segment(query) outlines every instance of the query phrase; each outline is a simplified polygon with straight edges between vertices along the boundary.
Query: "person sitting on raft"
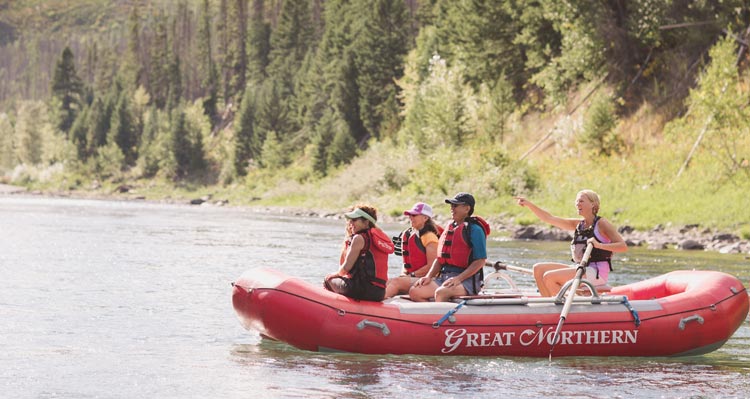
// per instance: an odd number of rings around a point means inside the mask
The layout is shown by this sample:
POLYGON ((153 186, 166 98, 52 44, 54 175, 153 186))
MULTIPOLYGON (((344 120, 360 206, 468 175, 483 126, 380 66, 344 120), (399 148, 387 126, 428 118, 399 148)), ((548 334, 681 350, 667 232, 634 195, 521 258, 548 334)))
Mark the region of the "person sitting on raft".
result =
POLYGON ((485 220, 477 216, 473 216, 475 205, 475 199, 471 194, 462 192, 444 201, 451 206, 452 222, 447 225, 440 237, 438 245, 438 255, 427 274, 416 281, 409 291, 409 295, 412 300, 418 302, 427 301, 432 298, 436 301, 449 301, 454 297, 478 294, 483 285, 483 275, 482 271, 487 257, 486 252, 486 238, 490 233, 490 226, 485 220))
POLYGON ((386 288, 385 298, 408 293, 409 289, 417 279, 426 275, 437 256, 439 229, 432 220, 433 214, 432 208, 426 203, 418 202, 410 209, 403 212, 410 219, 410 227, 404 231, 395 239, 401 243, 401 254, 403 258, 403 270, 402 275, 389 279, 386 288))
POLYGON ((380 229, 376 227, 377 213, 376 208, 366 205, 359 205, 350 212, 343 214, 347 220, 347 230, 350 234, 345 241, 343 254, 339 270, 327 276, 324 281, 324 287, 330 291, 338 293, 354 299, 374 301, 380 301, 384 299, 388 268, 388 255, 394 252, 394 245, 390 238, 380 229))
POLYGON ((519 205, 528 208, 541 220, 561 229, 575 232, 571 245, 572 260, 577 264, 572 265, 552 262, 544 263, 538 263, 533 266, 533 273, 541 296, 555 296, 564 284, 575 277, 577 265, 582 259, 587 243, 592 243, 593 248, 586 271, 585 278, 596 288, 601 288, 607 286, 609 273, 611 269, 611 258, 613 252, 625 252, 628 248, 624 240, 613 225, 606 219, 597 215, 600 208, 600 200, 598 194, 591 190, 582 190, 576 195, 575 205, 578 215, 582 218, 564 218, 553 215, 523 197, 515 197, 519 205))

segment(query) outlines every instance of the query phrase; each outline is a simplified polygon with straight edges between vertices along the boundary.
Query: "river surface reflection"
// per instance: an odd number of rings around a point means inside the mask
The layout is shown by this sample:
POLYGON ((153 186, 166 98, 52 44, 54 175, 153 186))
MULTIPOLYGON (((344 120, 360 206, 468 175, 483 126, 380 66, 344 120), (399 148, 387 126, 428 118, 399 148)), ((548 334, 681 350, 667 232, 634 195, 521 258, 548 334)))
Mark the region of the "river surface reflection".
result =
MULTIPOLYGON (((335 269, 343 231, 343 221, 261 213, 246 209, 198 207, 127 202, 15 197, 0 197, 0 335, 1 393, 8 398, 215 398, 391 398, 602 397, 747 397, 750 390, 750 328, 747 321, 721 349, 703 356, 686 358, 573 358, 547 359, 348 355, 305 352, 243 330, 232 310, 230 282, 247 269, 268 265, 318 285, 323 275, 335 269)), ((697 252, 632 250, 617 259, 611 281, 615 286, 678 269, 718 269, 750 282, 750 268, 744 256, 697 252)), ((527 267, 540 260, 565 259, 566 243, 490 241, 489 258, 527 267)), ((531 284, 528 276, 514 275, 519 286, 531 284)), ((396 233, 404 226, 395 224, 383 226, 388 233, 396 233)), ((392 259, 392 275, 398 273, 397 258, 392 259)))

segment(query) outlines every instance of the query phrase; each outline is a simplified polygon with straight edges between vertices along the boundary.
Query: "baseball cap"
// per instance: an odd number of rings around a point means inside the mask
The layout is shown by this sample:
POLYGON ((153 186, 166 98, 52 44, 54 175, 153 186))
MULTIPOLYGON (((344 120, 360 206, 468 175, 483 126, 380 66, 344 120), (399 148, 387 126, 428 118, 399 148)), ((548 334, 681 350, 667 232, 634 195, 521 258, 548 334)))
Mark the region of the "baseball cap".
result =
POLYGON ((425 203, 421 202, 417 202, 411 209, 403 212, 404 215, 424 215, 428 217, 433 217, 433 212, 431 207, 425 203))
POLYGON ((472 209, 475 205, 475 201, 474 197, 470 194, 465 192, 459 192, 452 198, 445 199, 445 203, 451 204, 462 205, 469 205, 472 209))

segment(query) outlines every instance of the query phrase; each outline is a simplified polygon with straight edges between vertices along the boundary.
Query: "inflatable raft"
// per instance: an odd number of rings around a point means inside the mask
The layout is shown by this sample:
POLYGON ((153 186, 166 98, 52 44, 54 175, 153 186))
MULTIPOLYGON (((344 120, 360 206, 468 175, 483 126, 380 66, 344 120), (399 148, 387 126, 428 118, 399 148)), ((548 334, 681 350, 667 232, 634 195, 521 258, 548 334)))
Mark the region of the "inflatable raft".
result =
MULTIPOLYGON (((394 354, 545 357, 550 355, 554 333, 566 298, 562 296, 547 298, 519 293, 499 293, 460 298, 456 302, 434 303, 416 303, 404 298, 392 298, 381 303, 353 300, 271 269, 259 269, 244 273, 233 285, 232 303, 243 326, 264 336, 309 351, 345 352, 368 354, 394 354)), ((614 288, 606 295, 576 296, 554 348, 554 356, 685 356, 705 354, 722 346, 747 317, 749 305, 747 290, 738 279, 725 273, 709 271, 675 271, 647 280, 614 288)))

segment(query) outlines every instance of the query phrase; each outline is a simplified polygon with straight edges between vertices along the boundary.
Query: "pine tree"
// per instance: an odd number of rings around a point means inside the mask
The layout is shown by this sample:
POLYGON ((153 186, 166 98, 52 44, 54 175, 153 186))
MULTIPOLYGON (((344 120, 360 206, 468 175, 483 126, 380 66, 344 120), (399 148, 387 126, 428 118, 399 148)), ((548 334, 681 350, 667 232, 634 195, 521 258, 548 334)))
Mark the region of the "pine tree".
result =
POLYGON ((108 142, 117 144, 125 158, 124 160, 126 165, 133 165, 137 157, 138 134, 130 108, 130 102, 124 90, 119 97, 111 117, 110 130, 108 134, 108 142))
POLYGON ((15 164, 15 159, 13 151, 13 127, 7 114, 3 113, 0 113, 0 171, 6 171, 11 169, 15 164))
POLYGON ((269 63, 270 43, 271 29, 270 24, 265 21, 264 14, 264 0, 253 0, 253 6, 248 31, 249 36, 247 46, 248 58, 247 81, 261 82, 266 76, 266 69, 269 63))
POLYGON ((245 175, 247 171, 246 167, 249 161, 253 159, 258 159, 260 154, 260 148, 263 138, 258 137, 255 124, 256 110, 255 98, 257 89, 255 85, 251 85, 246 88, 242 101, 240 109, 237 115, 234 133, 235 137, 234 150, 234 157, 236 173, 241 176, 245 175))
POLYGON ((268 74, 280 80, 284 84, 285 92, 293 93, 293 80, 312 44, 313 31, 311 18, 307 0, 285 0, 282 5, 277 25, 271 34, 270 40, 271 48, 268 74))
POLYGON ((73 54, 69 47, 65 47, 58 62, 57 61, 52 83, 52 94, 59 102, 59 120, 56 126, 63 132, 68 132, 74 121, 82 105, 83 93, 83 84, 78 76, 76 72, 73 54))
POLYGON ((383 121, 388 118, 386 111, 393 108, 385 103, 390 99, 395 99, 398 90, 394 82, 403 75, 403 60, 408 50, 408 36, 409 20, 403 0, 357 0, 363 13, 360 18, 363 22, 357 36, 357 41, 353 48, 358 73, 357 82, 359 93, 359 112, 368 136, 378 138, 383 121))
POLYGON ((172 126, 170 133, 169 148, 171 155, 174 160, 174 169, 171 171, 174 178, 183 178, 188 174, 190 167, 193 150, 191 144, 184 111, 181 109, 176 109, 173 111, 172 126))
POLYGON ((169 68, 172 62, 169 56, 169 43, 165 17, 159 16, 155 23, 155 32, 150 49, 149 78, 149 93, 152 99, 159 109, 164 109, 168 101, 170 81, 169 80, 169 68))
POLYGON ((141 50, 140 35, 140 24, 138 12, 138 5, 133 5, 128 20, 128 31, 127 46, 119 67, 118 75, 122 76, 126 87, 130 90, 134 90, 140 85, 143 72, 143 64, 140 54, 141 50))
POLYGON ((15 157, 19 163, 30 165, 34 165, 41 162, 42 154, 42 131, 47 112, 43 103, 34 101, 21 101, 18 107, 13 138, 15 150, 15 157))
POLYGON ((212 122, 212 126, 215 123, 218 111, 218 73, 216 65, 213 58, 213 45, 211 31, 211 25, 212 17, 209 0, 203 0, 201 8, 200 21, 198 36, 198 72, 203 95, 203 106, 204 112, 212 122))
POLYGON ((226 6, 226 14, 224 15, 226 26, 224 27, 226 38, 225 50, 222 60, 222 68, 224 79, 224 97, 227 104, 232 103, 237 100, 236 96, 241 95, 245 85, 245 80, 247 65, 246 43, 247 35, 246 14, 247 16, 246 4, 246 0, 229 0, 226 6))

